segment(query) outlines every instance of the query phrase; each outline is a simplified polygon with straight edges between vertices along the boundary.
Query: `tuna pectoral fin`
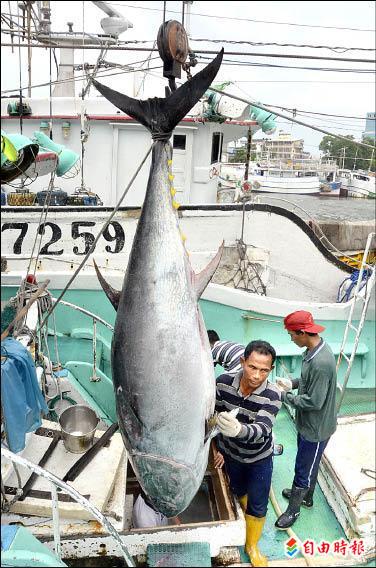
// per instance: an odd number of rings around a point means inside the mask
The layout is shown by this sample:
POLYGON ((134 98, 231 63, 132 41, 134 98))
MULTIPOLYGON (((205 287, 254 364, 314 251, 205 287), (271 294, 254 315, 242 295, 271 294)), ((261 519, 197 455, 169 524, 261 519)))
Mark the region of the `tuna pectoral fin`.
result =
POLYGON ((223 252, 224 246, 224 240, 219 248, 217 253, 213 259, 209 263, 204 270, 199 273, 194 275, 194 281, 197 299, 199 299, 213 276, 218 266, 223 252))
POLYGON ((214 79, 218 71, 222 61, 223 55, 223 48, 215 58, 208 65, 166 98, 152 98, 145 100, 138 100, 113 90, 106 86, 94 80, 92 82, 99 92, 120 110, 134 118, 146 127, 154 134, 170 134, 174 128, 186 115, 190 110, 199 100, 208 88, 214 79))
POLYGON ((93 260, 95 269, 100 283, 105 293, 115 309, 116 311, 118 308, 121 292, 116 290, 108 284, 100 272, 95 260, 93 260))

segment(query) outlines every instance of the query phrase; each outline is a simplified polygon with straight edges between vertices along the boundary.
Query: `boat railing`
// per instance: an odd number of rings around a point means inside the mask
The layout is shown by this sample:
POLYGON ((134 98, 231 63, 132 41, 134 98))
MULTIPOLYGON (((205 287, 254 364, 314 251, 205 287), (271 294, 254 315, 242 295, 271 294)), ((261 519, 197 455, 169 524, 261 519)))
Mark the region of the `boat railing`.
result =
MULTIPOLYGON (((109 323, 103 319, 99 316, 93 313, 86 309, 64 300, 60 300, 59 303, 66 306, 76 310, 92 318, 94 322, 98 322, 100 323, 112 331, 114 330, 114 327, 109 323)), ((52 301, 54 304, 57 300, 56 298, 52 297, 52 301)))
POLYGON ((75 489, 48 471, 24 458, 2 447, 1 452, 2 458, 10 460, 13 463, 25 468, 34 473, 38 476, 46 479, 50 482, 51 490, 51 502, 54 540, 54 548, 56 556, 61 560, 61 540, 60 536, 61 530, 60 523, 58 499, 58 494, 62 491, 70 496, 73 500, 79 504, 93 516, 107 531, 112 536, 119 546, 127 567, 134 567, 135 563, 129 553, 127 548, 123 542, 120 535, 110 521, 91 503, 75 489))
POLYGON ((351 302, 351 306, 337 362, 337 372, 343 358, 346 360, 347 366, 342 385, 338 384, 340 395, 337 411, 339 411, 342 404, 358 345, 360 337, 363 327, 368 307, 375 282, 376 274, 376 267, 372 266, 365 261, 367 261, 372 242, 376 236, 376 232, 371 232, 368 236, 353 296, 351 302), (345 352, 345 347, 350 329, 355 333, 355 337, 351 354, 348 357, 345 352), (354 310, 357 302, 362 302, 362 310, 358 326, 353 324, 354 310), (366 290, 364 294, 360 294, 363 282, 363 275, 365 270, 369 271, 369 275, 366 290))
MULTIPOLYGON (((114 327, 109 323, 103 319, 99 316, 93 313, 88 310, 77 305, 60 299, 59 303, 67 307, 77 311, 83 314, 92 319, 93 331, 92 339, 93 347, 93 374, 90 380, 94 382, 101 381, 96 372, 97 366, 97 323, 99 323, 107 328, 112 332, 114 331, 114 327)), ((52 297, 51 299, 53 303, 58 302, 56 298, 52 297)))

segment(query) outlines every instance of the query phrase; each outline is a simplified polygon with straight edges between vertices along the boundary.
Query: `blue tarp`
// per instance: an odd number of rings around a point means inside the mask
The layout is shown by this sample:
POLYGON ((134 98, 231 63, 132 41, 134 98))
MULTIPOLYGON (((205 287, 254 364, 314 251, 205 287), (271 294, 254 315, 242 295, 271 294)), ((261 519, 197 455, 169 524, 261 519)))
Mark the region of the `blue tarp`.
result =
POLYGON ((26 348, 19 342, 12 338, 8 338, 1 342, 2 350, 2 356, 6 356, 5 360, 1 362, 1 395, 7 438, 10 450, 15 453, 22 451, 25 446, 25 436, 27 432, 35 431, 41 424, 41 412, 48 414, 48 408, 44 399, 38 383, 34 361, 26 348))

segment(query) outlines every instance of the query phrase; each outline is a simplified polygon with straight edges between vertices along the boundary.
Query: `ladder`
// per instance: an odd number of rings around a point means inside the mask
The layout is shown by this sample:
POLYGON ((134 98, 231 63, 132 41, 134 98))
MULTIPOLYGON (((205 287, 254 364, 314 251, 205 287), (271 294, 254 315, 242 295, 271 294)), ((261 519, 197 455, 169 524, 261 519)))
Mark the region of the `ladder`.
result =
POLYGON ((370 299, 375 282, 376 272, 376 267, 370 265, 366 262, 372 241, 375 237, 376 233, 372 232, 368 236, 355 289, 345 330, 337 362, 336 370, 338 370, 343 357, 347 363, 347 367, 342 385, 338 384, 340 395, 337 407, 337 414, 342 404, 356 352, 363 327, 370 299), (350 329, 355 332, 355 338, 352 351, 349 358, 345 352, 345 346, 350 329), (363 302, 358 328, 352 323, 355 306, 358 302, 363 302), (360 293, 360 288, 363 277, 363 273, 366 268, 371 272, 365 287, 365 293, 360 293))

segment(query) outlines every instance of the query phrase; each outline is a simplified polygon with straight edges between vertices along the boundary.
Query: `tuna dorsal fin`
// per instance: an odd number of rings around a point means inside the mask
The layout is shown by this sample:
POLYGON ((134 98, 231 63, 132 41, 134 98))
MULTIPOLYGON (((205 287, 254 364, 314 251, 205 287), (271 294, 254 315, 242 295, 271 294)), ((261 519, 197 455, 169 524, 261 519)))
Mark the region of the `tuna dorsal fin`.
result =
POLYGON ((91 81, 99 92, 113 104, 125 113, 133 117, 151 131, 153 134, 170 133, 174 128, 197 102, 208 88, 214 79, 218 71, 222 61, 223 55, 223 48, 214 59, 208 65, 166 98, 152 98, 145 100, 138 100, 113 90, 95 80, 91 81))
POLYGON ((119 303, 121 292, 116 290, 110 285, 108 284, 102 275, 95 261, 96 260, 93 260, 95 269, 100 283, 105 293, 115 309, 117 311, 119 303))
POLYGON ((194 275, 194 281, 197 299, 199 299, 213 276, 218 266, 223 252, 224 246, 224 240, 215 256, 203 270, 199 273, 194 275))

